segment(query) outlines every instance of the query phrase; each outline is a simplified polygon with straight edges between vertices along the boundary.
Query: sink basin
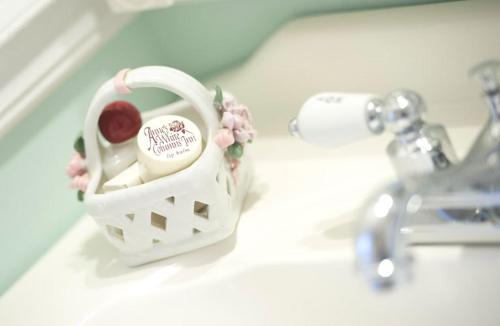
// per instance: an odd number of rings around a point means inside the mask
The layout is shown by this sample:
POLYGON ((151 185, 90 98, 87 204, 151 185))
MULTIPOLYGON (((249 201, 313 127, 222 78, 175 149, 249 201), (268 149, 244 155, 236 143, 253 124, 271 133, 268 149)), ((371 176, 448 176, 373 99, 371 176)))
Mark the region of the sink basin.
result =
MULTIPOLYGON (((356 219, 356 210, 378 185, 394 178, 390 164, 383 151, 388 139, 381 137, 331 151, 304 146, 298 152, 299 140, 272 138, 252 145, 256 159, 256 179, 245 205, 236 234, 221 242, 193 252, 139 267, 129 268, 117 259, 117 252, 103 237, 90 217, 85 216, 0 299, 0 325, 48 325, 52 326, 147 325, 313 325, 317 326, 346 325, 500 325, 500 246, 413 246, 414 263, 409 280, 401 282, 392 292, 375 293, 356 270, 353 246, 353 225, 356 219)), ((466 144, 477 129, 450 129, 450 134, 456 144, 466 144)))
POLYGON ((472 248, 446 247, 432 253, 421 251, 415 267, 415 276, 413 282, 401 285, 395 292, 378 294, 370 291, 355 270, 353 262, 347 251, 341 253, 342 259, 327 256, 311 258, 301 257, 254 266, 246 266, 238 270, 220 276, 220 271, 207 275, 204 279, 181 286, 165 284, 153 290, 139 291, 109 304, 88 318, 81 326, 128 325, 152 325, 156 324, 185 325, 381 325, 498 325, 500 321, 497 305, 500 300, 500 251, 495 248, 472 248), (463 265, 463 259, 471 260, 471 264, 463 265))

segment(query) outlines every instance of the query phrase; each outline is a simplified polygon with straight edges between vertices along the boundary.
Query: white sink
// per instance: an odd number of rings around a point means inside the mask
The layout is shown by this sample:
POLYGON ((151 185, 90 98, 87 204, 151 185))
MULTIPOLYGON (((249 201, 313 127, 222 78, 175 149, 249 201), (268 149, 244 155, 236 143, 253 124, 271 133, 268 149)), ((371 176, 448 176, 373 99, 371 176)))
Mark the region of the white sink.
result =
POLYGON ((84 326, 125 325, 250 325, 470 325, 498 325, 500 321, 498 306, 500 298, 500 253, 498 249, 472 248, 468 249, 446 248, 432 259, 419 259, 415 271, 415 280, 410 284, 403 285, 396 292, 379 295, 370 292, 354 271, 351 258, 336 260, 328 256, 311 259, 297 257, 296 261, 291 260, 256 266, 248 266, 239 271, 218 277, 191 282, 182 286, 165 284, 154 290, 132 294, 108 305, 84 322, 84 326), (471 262, 464 265, 464 259, 471 262))
MULTIPOLYGON (((117 253, 105 240, 89 217, 84 217, 25 275, 0 299, 0 325, 80 325, 84 326, 111 325, 318 325, 500 325, 500 247, 424 246, 413 248, 414 256, 413 276, 410 281, 401 283, 393 292, 375 293, 356 270, 353 249, 352 229, 356 209, 379 184, 395 177, 383 150, 388 138, 382 137, 332 151, 316 149, 291 138, 264 139, 252 145, 256 162, 257 178, 247 201, 236 235, 215 245, 190 253, 136 268, 128 268, 116 259, 117 253)), ((477 128, 450 129, 451 139, 465 149, 477 128)))

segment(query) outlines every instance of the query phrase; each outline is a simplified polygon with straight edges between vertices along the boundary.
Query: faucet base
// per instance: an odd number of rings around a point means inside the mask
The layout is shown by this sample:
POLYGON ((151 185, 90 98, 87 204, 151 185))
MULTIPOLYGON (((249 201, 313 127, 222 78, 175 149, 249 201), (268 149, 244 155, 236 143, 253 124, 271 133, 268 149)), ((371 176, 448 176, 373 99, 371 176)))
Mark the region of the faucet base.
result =
POLYGON ((409 244, 419 245, 426 244, 489 244, 500 245, 500 226, 487 221, 481 222, 461 222, 445 220, 441 215, 441 212, 428 212, 417 214, 408 218, 406 225, 401 228, 401 233, 406 237, 409 244))

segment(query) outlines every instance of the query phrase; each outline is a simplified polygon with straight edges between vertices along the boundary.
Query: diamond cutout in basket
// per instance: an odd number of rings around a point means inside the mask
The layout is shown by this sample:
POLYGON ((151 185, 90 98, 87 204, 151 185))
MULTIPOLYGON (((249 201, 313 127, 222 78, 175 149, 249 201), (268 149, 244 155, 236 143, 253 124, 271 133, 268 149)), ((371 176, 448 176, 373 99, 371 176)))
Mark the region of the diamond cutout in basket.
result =
POLYGON ((194 214, 200 217, 207 219, 209 218, 209 205, 205 203, 197 201, 195 201, 194 204, 194 211, 193 209, 194 214))
POLYGON ((113 226, 109 225, 106 225, 106 227, 108 234, 112 237, 121 241, 124 241, 123 229, 113 226))
POLYGON ((167 224, 167 219, 166 217, 154 212, 151 212, 151 225, 157 228, 164 230, 166 230, 167 224))

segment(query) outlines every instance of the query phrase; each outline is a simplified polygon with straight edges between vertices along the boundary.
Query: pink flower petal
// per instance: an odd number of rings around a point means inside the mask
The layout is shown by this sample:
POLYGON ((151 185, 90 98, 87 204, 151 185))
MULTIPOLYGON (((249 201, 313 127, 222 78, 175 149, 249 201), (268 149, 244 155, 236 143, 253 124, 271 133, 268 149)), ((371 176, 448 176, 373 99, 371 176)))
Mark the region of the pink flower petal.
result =
POLYGON ((241 129, 244 124, 245 121, 244 118, 239 115, 234 115, 234 124, 233 129, 241 129))
POLYGON ((72 178, 78 175, 82 175, 86 172, 86 168, 85 161, 79 153, 75 153, 71 159, 68 166, 66 170, 66 174, 70 177, 72 178))
POLYGON ((224 112, 221 121, 222 125, 226 128, 230 130, 234 129, 235 117, 232 113, 228 112, 224 112))
POLYGON ((88 173, 86 173, 82 175, 78 175, 73 178, 71 183, 70 186, 71 188, 81 190, 79 191, 85 192, 88 185, 89 180, 89 176, 88 173))
POLYGON ((218 131, 214 138, 215 143, 222 149, 224 150, 228 147, 233 144, 235 140, 234 139, 232 131, 226 128, 223 128, 219 130, 218 131))
POLYGON ((234 98, 230 98, 232 99, 224 99, 223 102, 223 108, 227 111, 229 111, 229 107, 230 108, 236 105, 236 102, 234 98))
POLYGON ((245 105, 239 104, 234 106, 233 106, 228 110, 233 114, 241 116, 244 120, 251 120, 249 109, 245 105))
POLYGON ((250 138, 250 134, 245 130, 234 130, 234 137, 237 142, 241 144, 243 144, 247 143, 250 138))

